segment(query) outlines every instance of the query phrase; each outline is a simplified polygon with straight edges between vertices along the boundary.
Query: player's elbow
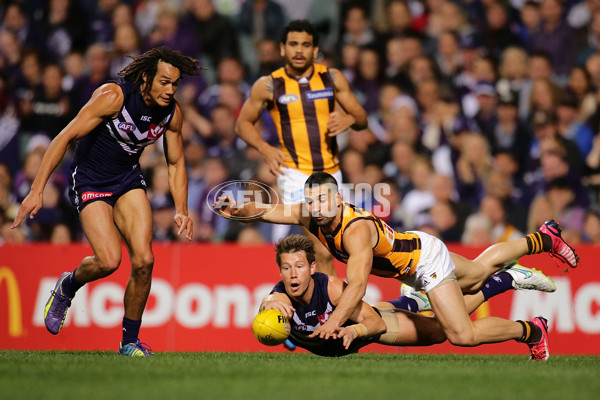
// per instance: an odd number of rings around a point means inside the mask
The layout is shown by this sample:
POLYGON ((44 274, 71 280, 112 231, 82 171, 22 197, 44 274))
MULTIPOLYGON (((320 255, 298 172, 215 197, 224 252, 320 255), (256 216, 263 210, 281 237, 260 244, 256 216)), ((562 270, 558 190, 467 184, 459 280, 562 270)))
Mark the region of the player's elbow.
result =
POLYGON ((252 124, 246 120, 239 117, 235 124, 234 130, 237 135, 243 139, 244 137, 245 125, 247 124, 254 125, 252 124))
POLYGON ((377 335, 379 334, 383 334, 387 332, 387 326, 384 320, 380 318, 378 318, 377 322, 374 327, 374 332, 372 332, 371 336, 377 335))

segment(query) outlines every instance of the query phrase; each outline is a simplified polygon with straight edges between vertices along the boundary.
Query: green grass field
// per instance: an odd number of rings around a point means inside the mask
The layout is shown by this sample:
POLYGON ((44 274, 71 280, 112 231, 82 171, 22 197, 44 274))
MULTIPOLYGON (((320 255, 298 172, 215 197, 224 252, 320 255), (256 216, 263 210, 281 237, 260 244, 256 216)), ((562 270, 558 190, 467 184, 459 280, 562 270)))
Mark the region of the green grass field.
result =
POLYGON ((367 353, 338 359, 323 358, 307 354, 283 353, 160 353, 154 358, 137 359, 121 357, 112 352, 56 352, 0 351, 0 399, 230 399, 303 399, 362 399, 366 400, 414 398, 423 399, 554 399, 569 400, 600 399, 600 357, 552 356, 548 362, 531 362, 524 356, 494 356, 371 354, 367 353))

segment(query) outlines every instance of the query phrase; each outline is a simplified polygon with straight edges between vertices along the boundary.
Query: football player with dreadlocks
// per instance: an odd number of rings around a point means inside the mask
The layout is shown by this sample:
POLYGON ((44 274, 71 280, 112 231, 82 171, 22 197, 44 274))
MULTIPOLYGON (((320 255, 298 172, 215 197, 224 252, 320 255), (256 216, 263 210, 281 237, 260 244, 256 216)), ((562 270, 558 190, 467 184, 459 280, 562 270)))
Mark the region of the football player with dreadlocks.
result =
POLYGON ((76 291, 86 283, 106 277, 117 270, 122 259, 120 237, 125 241, 131 260, 131 271, 124 295, 123 337, 119 347, 119 354, 131 356, 152 356, 150 348, 139 340, 138 336, 143 312, 149 295, 154 258, 151 246, 152 238, 152 219, 151 208, 145 192, 146 185, 139 163, 140 156, 145 147, 156 142, 162 135, 169 172, 169 186, 175 205, 174 221, 178 228, 178 233, 191 241, 193 232, 192 221, 188 216, 187 202, 188 184, 181 131, 183 118, 180 107, 174 97, 183 75, 197 75, 201 67, 198 61, 165 47, 152 49, 137 57, 119 73, 120 79, 100 85, 75 117, 50 144, 28 195, 23 201, 12 226, 16 228, 29 215, 33 219, 42 206, 44 188, 51 174, 63 158, 70 143, 77 141, 70 173, 69 197, 78 214, 84 232, 93 250, 93 255, 84 258, 74 270, 61 275, 44 309, 45 325, 50 333, 59 334, 76 291))

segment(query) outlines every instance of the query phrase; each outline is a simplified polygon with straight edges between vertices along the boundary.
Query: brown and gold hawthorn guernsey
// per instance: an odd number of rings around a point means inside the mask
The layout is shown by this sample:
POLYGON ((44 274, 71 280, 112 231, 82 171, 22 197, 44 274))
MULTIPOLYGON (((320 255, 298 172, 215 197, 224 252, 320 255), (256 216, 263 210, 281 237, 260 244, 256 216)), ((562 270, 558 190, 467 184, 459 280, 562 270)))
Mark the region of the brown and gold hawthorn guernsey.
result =
POLYGON ((326 65, 315 64, 311 76, 297 79, 288 75, 284 67, 274 71, 271 75, 273 79, 273 102, 270 106, 269 111, 277 128, 283 152, 289 156, 287 167, 298 170, 307 175, 320 171, 332 174, 339 170, 338 149, 335 137, 327 137, 327 123, 329 119, 329 114, 335 110, 335 85, 326 65))
POLYGON ((335 258, 342 262, 347 263, 349 256, 344 248, 342 239, 345 231, 353 223, 360 220, 371 220, 377 229, 378 239, 373 251, 374 256, 371 273, 373 275, 404 280, 412 275, 419 261, 421 250, 421 241, 418 235, 414 233, 400 233, 395 231, 384 222, 377 217, 360 208, 342 201, 342 220, 332 234, 325 234, 316 223, 311 222, 309 229, 329 250, 335 258))

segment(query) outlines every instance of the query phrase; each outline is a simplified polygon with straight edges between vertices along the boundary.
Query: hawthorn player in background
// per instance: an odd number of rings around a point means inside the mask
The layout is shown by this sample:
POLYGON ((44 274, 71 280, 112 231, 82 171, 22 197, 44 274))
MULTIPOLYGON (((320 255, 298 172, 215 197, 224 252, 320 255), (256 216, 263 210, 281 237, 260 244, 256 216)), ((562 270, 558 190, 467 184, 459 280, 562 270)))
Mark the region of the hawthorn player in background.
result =
MULTIPOLYGON (((343 181, 339 164, 336 136, 350 128, 357 130, 367 129, 367 114, 351 91, 348 81, 340 71, 314 62, 319 50, 319 34, 308 20, 293 20, 282 31, 280 41, 280 54, 285 60, 285 66, 257 80, 252 87, 250 95, 242 107, 236 126, 236 132, 246 143, 260 151, 271 172, 277 176, 277 182, 285 205, 304 201, 304 183, 310 174, 317 171, 324 171, 333 175, 339 184, 343 181), (255 125, 266 108, 269 111, 277 128, 282 149, 271 146, 263 140, 255 125)), ((333 266, 333 257, 306 228, 302 227, 303 232, 313 240, 316 249, 318 270, 336 276, 333 266)))
POLYGON ((183 118, 181 110, 174 97, 183 75, 196 75, 202 68, 198 61, 165 47, 159 47, 133 58, 132 62, 119 73, 121 79, 106 83, 99 87, 77 115, 50 144, 28 195, 23 201, 12 227, 17 227, 29 213, 32 219, 42 206, 44 188, 51 174, 62 159, 69 144, 77 140, 70 178, 70 199, 77 211, 84 232, 95 254, 83 259, 76 269, 61 275, 46 305, 44 313, 45 325, 50 333, 58 334, 62 328, 68 309, 77 290, 86 283, 106 277, 117 270, 122 259, 120 235, 127 246, 132 267, 124 298, 123 337, 118 349, 120 354, 131 356, 153 355, 148 346, 140 342, 138 337, 142 316, 150 290, 154 258, 152 250, 152 218, 150 204, 145 193, 146 185, 138 161, 144 148, 163 136, 165 155, 169 172, 169 185, 175 204, 174 222, 178 227, 178 235, 185 234, 188 240, 192 239, 193 229, 187 206, 188 184, 181 131, 183 118))

